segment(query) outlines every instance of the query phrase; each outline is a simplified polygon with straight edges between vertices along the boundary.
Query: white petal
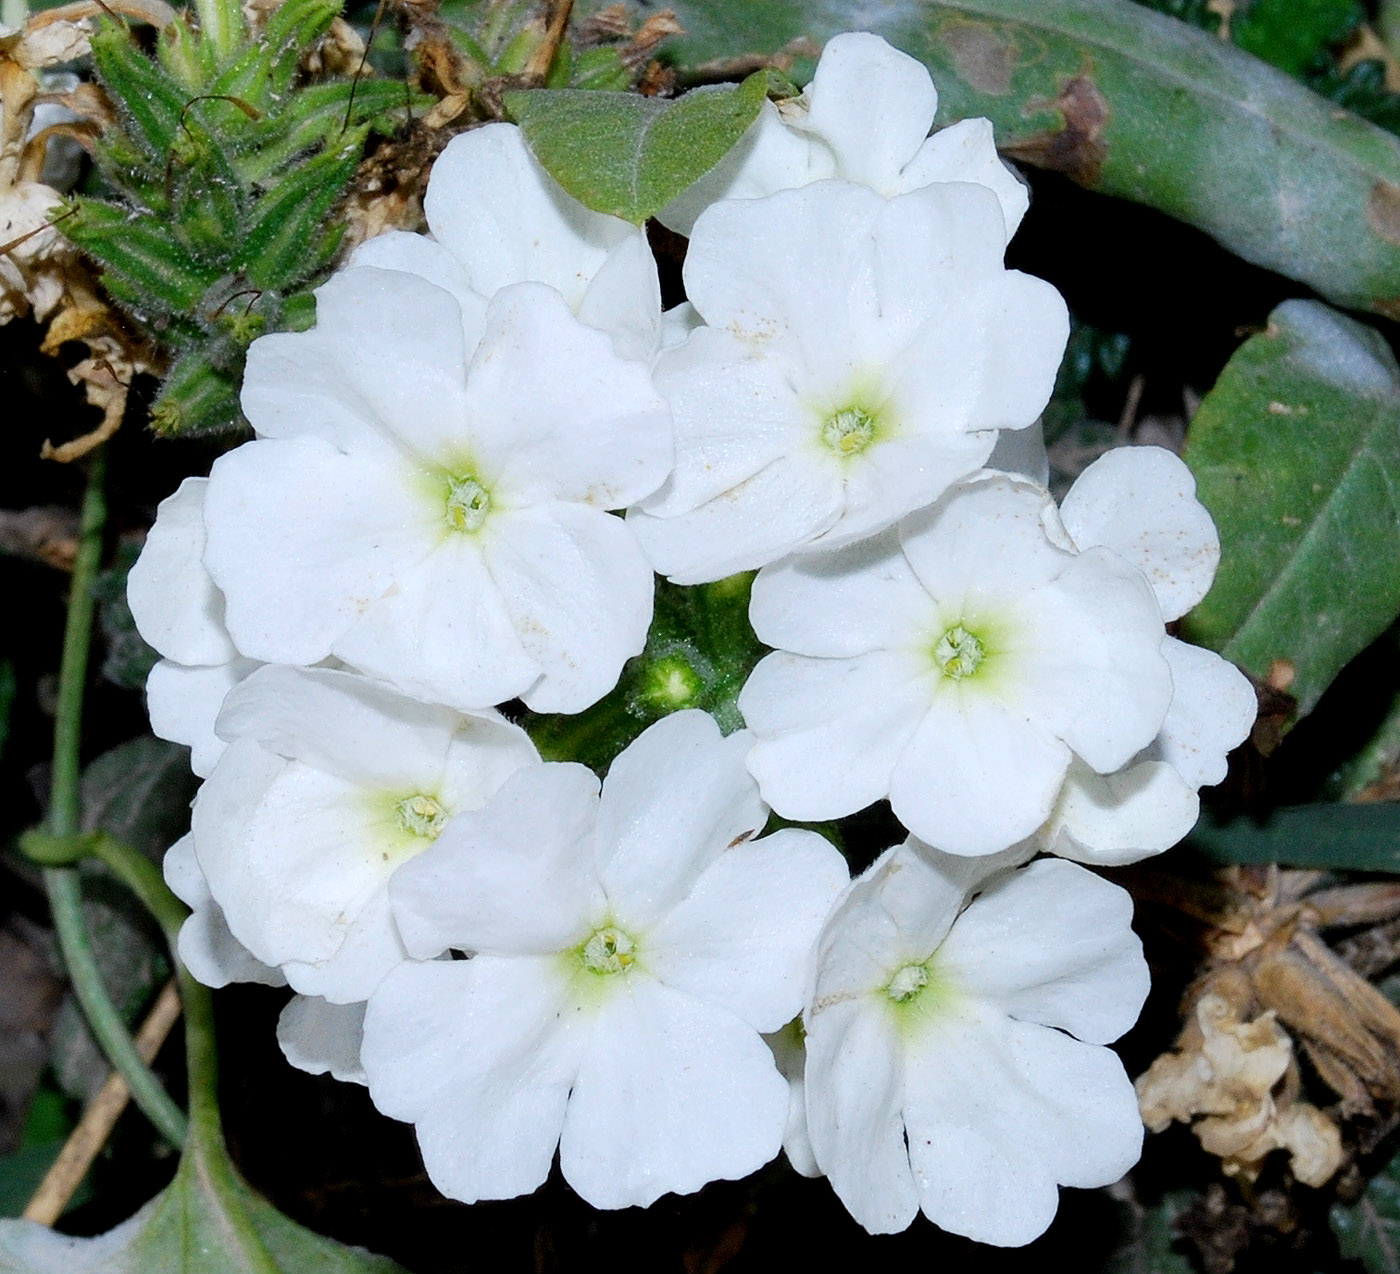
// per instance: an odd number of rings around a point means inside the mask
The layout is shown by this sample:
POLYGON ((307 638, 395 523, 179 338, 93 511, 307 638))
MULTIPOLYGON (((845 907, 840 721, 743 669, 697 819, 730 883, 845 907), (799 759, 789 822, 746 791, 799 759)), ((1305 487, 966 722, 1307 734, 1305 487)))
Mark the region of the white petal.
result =
POLYGON ((815 1160, 852 1216, 871 1233, 893 1233, 907 1228, 918 1211, 918 1195, 905 1144, 903 1118, 904 1082, 902 1050, 891 1015, 873 1010, 869 1002, 857 1000, 818 1005, 808 1018, 806 1084, 808 1124, 815 1160))
POLYGON ((287 1004, 280 1015, 277 1026, 278 1043, 289 1063, 298 1069, 311 1074, 330 1073, 336 1080, 361 1084, 367 1083, 359 1058, 365 1008, 363 1004, 336 1005, 319 998, 297 995, 287 1004))
POLYGON ((1052 815, 1036 835, 1047 851, 1071 859, 1105 867, 1129 863, 1169 849, 1190 832, 1200 812, 1196 792, 1171 765, 1157 761, 1136 761, 1108 775, 1099 775, 1078 759, 1072 762, 1052 815))
POLYGON ((756 634, 763 643, 800 655, 840 658, 865 654, 880 648, 898 650, 922 645, 937 615, 934 604, 914 574, 893 536, 873 537, 838 551, 797 555, 762 568, 752 586, 749 617, 756 634))
POLYGON ((556 292, 537 284, 522 284, 495 295, 488 308, 485 332, 470 367, 467 391, 472 456, 493 488, 493 498, 513 507, 549 499, 568 499, 603 509, 623 508, 650 494, 666 479, 674 455, 669 410, 654 388, 646 366, 619 356, 606 336, 576 320, 556 292))
POLYGON ((787 1119, 788 1087, 757 1031, 730 1013, 634 973, 600 1009, 592 1041, 582 1060, 566 1114, 560 1145, 561 1170, 572 1187, 593 1206, 611 1208, 650 1204, 666 1192, 691 1193, 714 1179, 739 1179, 763 1165, 779 1151, 787 1119))
POLYGON ((280 971, 261 962, 236 940, 228 929, 223 913, 213 899, 195 854, 193 834, 187 833, 167 850, 163 863, 164 877, 172 892, 191 909, 191 914, 181 926, 178 941, 179 958, 199 982, 216 989, 234 982, 253 982, 273 986, 285 985, 285 979, 280 971))
POLYGON ((834 152, 840 177, 870 185, 887 196, 899 189, 899 174, 926 138, 933 121, 938 98, 927 69, 915 59, 893 48, 879 36, 858 32, 839 35, 828 42, 805 94, 809 113, 799 126, 821 138, 834 152))
POLYGON ((850 659, 811 659, 778 652, 761 659, 739 695, 739 709, 757 738, 747 762, 769 804, 785 817, 806 822, 849 815, 888 794, 895 766, 928 708, 928 672, 905 653, 876 651, 850 659))
POLYGON ((645 968, 664 983, 726 1007, 761 1031, 770 1033, 795 1016, 803 1006, 817 936, 837 895, 849 881, 845 860, 832 845, 816 833, 800 829, 783 829, 765 838, 728 849, 700 875, 689 895, 647 934, 645 968))
POLYGON ((476 809, 484 805, 517 769, 541 763, 538 751, 524 730, 494 713, 462 717, 448 750, 440 799, 452 811, 476 809))
POLYGON ((773 1053, 775 1062, 789 1085, 789 1101, 788 1122, 783 1141, 783 1150, 794 1171, 805 1177, 814 1178, 822 1175, 812 1151, 807 1122, 804 1073, 806 1060, 806 1052, 800 1020, 795 1020, 781 1030, 763 1036, 773 1053))
POLYGON ((395 685, 407 694, 467 711, 503 702, 526 690, 539 676, 540 666, 523 647, 505 598, 484 562, 482 548, 472 535, 448 535, 420 562, 399 572, 394 589, 373 602, 334 643, 334 654, 363 671, 395 685))
POLYGON ((215 733, 215 723, 227 693, 261 665, 258 661, 236 658, 229 662, 207 667, 188 667, 163 659, 153 667, 146 684, 147 705, 152 731, 157 737, 191 747, 191 769, 198 776, 207 777, 224 752, 225 742, 215 733))
POLYGON ((388 976, 366 1008, 361 1059, 375 1105, 390 1117, 415 1122, 425 1166, 435 1185, 447 1196, 467 1202, 519 1195, 534 1190, 548 1175, 587 1033, 567 1020, 568 988, 553 959, 476 957, 470 960, 404 964, 388 976))
POLYGON ((1006 654, 1016 684, 1006 692, 1006 701, 1067 742, 1079 756, 1102 773, 1118 769, 1155 738, 1172 700, 1172 676, 1162 652, 1164 633, 1154 599, 1140 573, 1106 549, 1092 548, 1069 560, 1054 582, 1033 590, 1022 599, 1023 621, 1006 654))
POLYGON ((1161 650, 1170 667, 1175 691, 1154 750, 1193 786, 1209 786, 1220 782, 1226 777, 1228 752, 1248 738, 1259 706, 1253 687, 1240 670, 1213 652, 1168 637, 1161 650))
POLYGON ((1118 1059, 1106 1048, 1084 1044, 1053 1029, 1015 1022, 970 1006, 941 1022, 908 1051, 904 1110, 911 1163, 918 1182, 921 1208, 941 1228, 1002 1247, 1027 1243, 1047 1228, 1058 1204, 1057 1183, 1085 1187, 1110 1184, 1130 1168, 1140 1154, 1142 1127, 1132 1087, 1118 1059))
POLYGON ((1054 509, 1047 491, 1014 476, 997 474, 957 484, 934 506, 901 524, 899 534, 904 553, 927 591, 954 617, 982 597, 1016 597, 1060 575, 1072 557, 1050 541, 1042 522, 1054 509))
POLYGON ((627 235, 610 254, 590 282, 576 311, 581 321, 611 335, 617 353, 622 357, 650 363, 660 345, 662 337, 661 295, 656 262, 644 233, 627 235))
POLYGON ((373 893, 347 913, 341 944, 335 952, 325 959, 312 961, 288 959, 281 965, 287 981, 296 991, 339 1005, 361 1003, 370 996, 386 974, 406 960, 407 956, 391 913, 386 872, 373 893))
POLYGON ((630 238, 643 237, 641 231, 621 219, 592 212, 566 194, 530 156, 517 126, 494 122, 455 137, 435 162, 424 202, 426 217, 436 239, 462 263, 473 289, 486 298, 513 284, 530 281, 545 283, 560 292, 571 307, 578 308, 589 285, 611 253, 630 238))
POLYGON ((497 528, 483 546, 484 563, 513 625, 520 647, 541 672, 538 682, 520 693, 529 708, 542 712, 580 712, 614 688, 625 661, 643 650, 652 616, 654 581, 651 567, 626 522, 596 509, 559 502, 499 515, 497 528))
POLYGON ((960 916, 937 954, 938 965, 958 989, 1018 1020, 1063 1029, 1090 1043, 1105 1044, 1119 1037, 1135 1022, 1150 985, 1140 942, 1132 930, 1133 901, 1127 891, 1070 862, 1045 858, 996 881, 960 916))
POLYGON ((800 446, 812 425, 810 414, 801 404, 791 382, 791 370, 784 358, 753 351, 728 330, 699 326, 686 342, 660 356, 654 374, 656 384, 673 408, 676 440, 675 469, 664 485, 640 505, 646 512, 662 516, 684 513, 735 488, 775 460, 800 446))
POLYGON ((1026 185, 997 154, 991 121, 981 117, 964 119, 937 131, 924 142, 900 175, 901 189, 910 190, 937 182, 968 182, 987 187, 996 195, 1003 214, 1007 241, 1014 235, 1028 207, 1029 193, 1026 185))
POLYGON ((1220 557, 1219 538, 1210 515, 1195 497, 1195 479, 1180 458, 1159 447, 1119 447, 1107 452, 1081 473, 1061 505, 1063 523, 1081 549, 1098 544, 1110 548, 1143 572, 1156 594, 1165 620, 1174 620, 1193 608, 1208 592, 1220 557))
POLYGON ((362 788, 268 753, 252 740, 235 740, 201 789, 194 806, 193 825, 200 865, 234 935, 267 964, 325 961, 337 953, 360 910, 367 905, 393 870, 404 834, 395 827, 391 803, 373 801, 362 788))
POLYGON ((207 479, 187 477, 174 494, 162 501, 140 556, 129 572, 126 597, 140 635, 165 658, 187 665, 213 665, 225 663, 239 655, 224 625, 224 601, 203 563, 205 540, 203 509, 207 479))
POLYGON ((1030 836, 1048 817, 1070 760, 1070 751, 1062 742, 974 686, 967 689, 946 682, 895 765, 889 787, 891 805, 898 819, 921 839, 949 853, 975 855, 999 852, 1030 836))
POLYGON ((647 928, 690 893, 698 877, 734 843, 751 837, 761 830, 768 814, 743 763, 751 739, 742 731, 723 738, 712 717, 695 709, 667 715, 644 731, 613 761, 602 789, 596 838, 598 874, 623 927, 647 928))
POLYGON ((674 582, 686 584, 713 581, 778 560, 819 535, 837 522, 844 502, 840 477, 824 464, 811 462, 803 455, 790 455, 777 459, 737 486, 689 511, 671 516, 653 517, 638 509, 629 513, 627 520, 656 570, 674 582))
POLYGON ((416 275, 450 293, 457 302, 462 314, 463 346, 468 356, 475 350, 483 332, 487 299, 474 290, 465 267, 455 256, 428 235, 392 230, 380 234, 360 244, 351 255, 348 265, 394 270, 416 275))
POLYGON ((427 280, 398 271, 358 268, 341 270, 317 290, 317 326, 309 332, 274 334, 252 344, 241 399, 245 413, 261 438, 317 437, 342 449, 388 450, 402 443, 421 456, 436 457, 460 435, 467 353, 461 310, 453 296, 427 280))
POLYGON ((360 613, 390 590, 398 572, 425 558, 439 530, 429 524, 431 512, 415 493, 410 472, 379 454, 343 454, 315 438, 247 443, 215 461, 206 497, 207 565, 226 598, 228 629, 243 654, 273 662, 307 665, 319 662, 360 613))
POLYGON ((508 954, 556 954, 583 941, 606 907, 594 865, 592 847, 597 811, 598 780, 586 767, 570 763, 532 766, 516 771, 483 809, 456 814, 431 848, 397 870, 390 887, 395 916, 407 950, 416 958, 430 958, 450 948, 508 954))
POLYGON ((420 703, 356 674, 332 669, 303 669, 266 665, 248 677, 227 697, 217 722, 222 738, 254 738, 269 751, 367 787, 435 795, 441 781, 448 745, 461 719, 452 709, 420 703))

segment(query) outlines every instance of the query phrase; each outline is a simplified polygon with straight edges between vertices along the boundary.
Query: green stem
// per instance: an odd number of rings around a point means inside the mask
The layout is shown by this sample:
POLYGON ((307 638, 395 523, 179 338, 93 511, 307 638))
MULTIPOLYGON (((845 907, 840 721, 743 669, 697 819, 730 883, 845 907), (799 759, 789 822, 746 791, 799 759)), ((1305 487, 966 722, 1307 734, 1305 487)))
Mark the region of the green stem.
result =
MULTIPOLYGON (((94 603, 92 588, 100 561, 106 509, 103 486, 105 458, 100 450, 91 459, 81 518, 80 540, 73 571, 61 661, 55 731, 48 832, 55 837, 74 837, 80 828, 80 733, 94 603)), ((76 997, 93 1033, 111 1063, 129 1084, 134 1102, 173 1145, 183 1144, 186 1119, 139 1055, 117 1009, 105 989, 83 914, 80 884, 76 868, 47 868, 44 877, 58 940, 76 997)))

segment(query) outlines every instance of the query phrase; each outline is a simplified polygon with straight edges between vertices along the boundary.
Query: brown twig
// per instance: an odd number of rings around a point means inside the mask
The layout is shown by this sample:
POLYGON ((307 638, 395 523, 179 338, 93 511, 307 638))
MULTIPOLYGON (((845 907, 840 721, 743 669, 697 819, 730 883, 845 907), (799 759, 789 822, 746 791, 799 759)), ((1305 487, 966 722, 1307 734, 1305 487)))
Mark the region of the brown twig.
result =
POLYGON ((544 81, 560 47, 573 7, 573 0, 554 0, 544 41, 534 49, 523 70, 524 77, 539 82, 544 81))
MULTIPOLYGON (((51 1227, 60 1216, 107 1139, 129 1100, 130 1090, 122 1076, 114 1070, 91 1102, 23 1213, 23 1218, 51 1227)), ((136 1049, 143 1061, 149 1063, 159 1050, 179 1016, 181 1007, 175 979, 166 984, 135 1038, 136 1049)))

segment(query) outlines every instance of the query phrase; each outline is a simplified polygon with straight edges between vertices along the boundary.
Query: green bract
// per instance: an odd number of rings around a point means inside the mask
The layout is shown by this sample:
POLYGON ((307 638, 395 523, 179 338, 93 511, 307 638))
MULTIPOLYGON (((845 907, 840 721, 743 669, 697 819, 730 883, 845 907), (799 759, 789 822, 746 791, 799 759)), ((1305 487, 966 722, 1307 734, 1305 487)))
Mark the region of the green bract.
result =
POLYGON ((91 42, 97 75, 116 106, 119 123, 104 135, 95 151, 100 171, 121 201, 78 197, 61 221, 64 233, 102 265, 105 288, 161 343, 170 367, 151 413, 156 430, 170 434, 225 430, 239 422, 237 397, 246 346, 262 332, 307 325, 311 310, 305 288, 329 266, 345 228, 329 220, 359 162, 368 132, 392 132, 409 101, 403 84, 390 81, 297 83, 299 61, 339 14, 336 0, 289 0, 270 14, 262 32, 251 32, 237 3, 201 4, 198 31, 178 17, 159 34, 154 61, 141 52, 124 26, 107 19, 91 42))

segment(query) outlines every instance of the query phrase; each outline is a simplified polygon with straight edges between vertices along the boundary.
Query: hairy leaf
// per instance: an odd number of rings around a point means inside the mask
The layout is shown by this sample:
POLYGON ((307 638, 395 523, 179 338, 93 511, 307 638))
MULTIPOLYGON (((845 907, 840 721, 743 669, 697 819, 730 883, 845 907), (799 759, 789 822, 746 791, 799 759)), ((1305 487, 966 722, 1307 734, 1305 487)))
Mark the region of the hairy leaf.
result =
POLYGON ((1273 311, 1267 331, 1250 339, 1238 350, 1194 418, 1185 457, 1198 480, 1198 495, 1216 519, 1222 542, 1222 562, 1211 592, 1185 623, 1189 639, 1215 649, 1262 679, 1279 660, 1291 666, 1290 692, 1305 715, 1346 663, 1390 625, 1400 607, 1400 380, 1400 369, 1380 335, 1311 301, 1290 301, 1273 311))
POLYGON ((1330 1219, 1342 1257, 1359 1262, 1368 1274, 1400 1274, 1400 1157, 1396 1157, 1376 1176, 1369 1181, 1361 1197, 1351 1205, 1335 1204, 1331 1210, 1330 1219))
POLYGON ((641 224, 713 167, 735 145, 756 118, 768 91, 768 73, 756 72, 739 85, 693 92, 671 102, 632 94, 570 89, 507 93, 505 102, 536 157, 565 190, 590 208, 641 224))

